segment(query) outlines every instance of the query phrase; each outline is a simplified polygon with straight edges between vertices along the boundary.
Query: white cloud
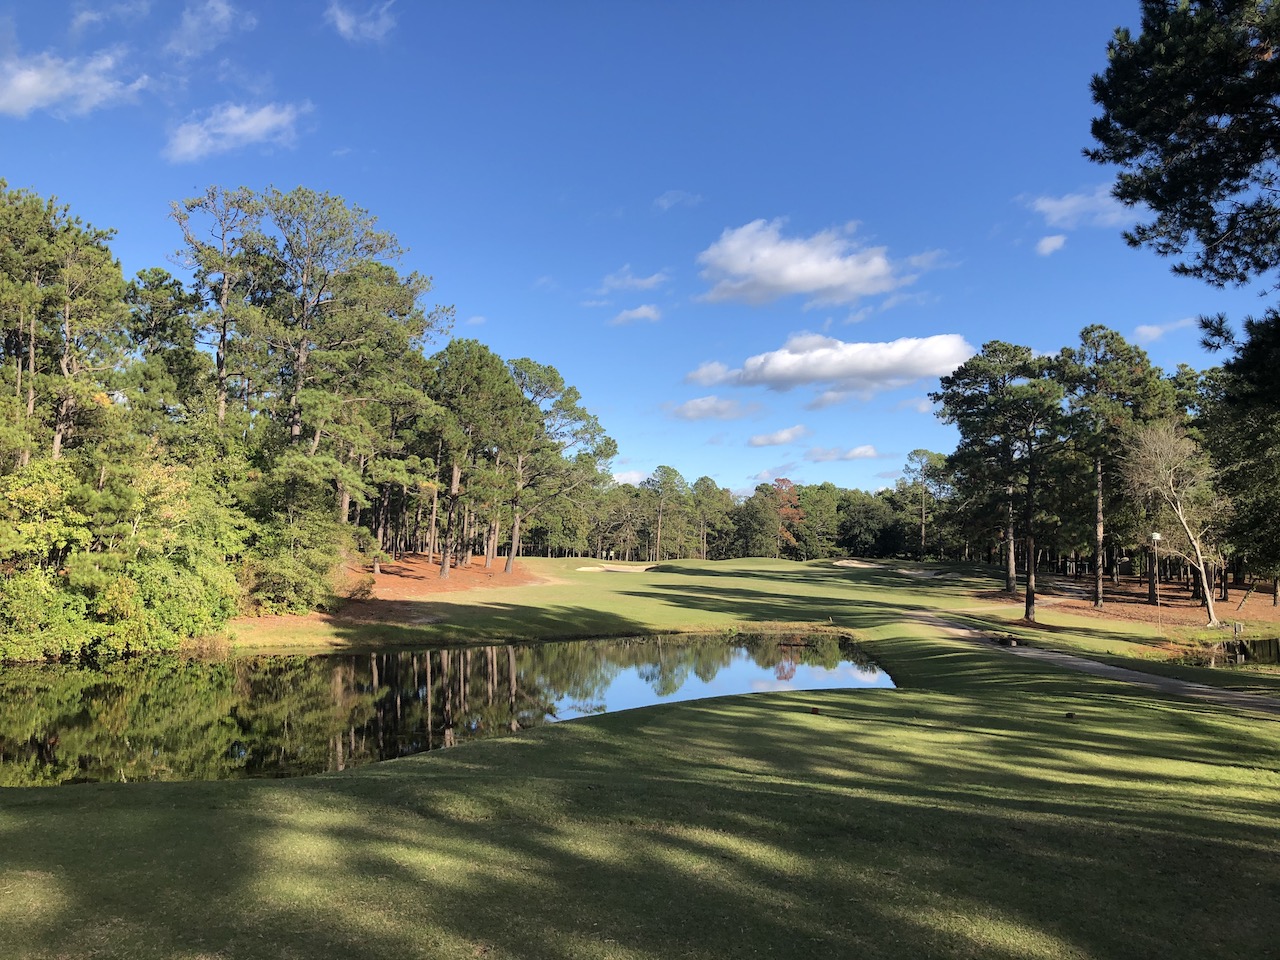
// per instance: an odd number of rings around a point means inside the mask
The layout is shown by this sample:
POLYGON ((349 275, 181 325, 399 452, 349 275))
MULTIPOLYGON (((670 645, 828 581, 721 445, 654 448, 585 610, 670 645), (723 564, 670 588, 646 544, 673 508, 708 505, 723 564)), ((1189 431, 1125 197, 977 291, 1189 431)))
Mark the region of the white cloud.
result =
POLYGON ((913 411, 922 414, 931 414, 934 410, 934 403, 926 396, 920 397, 908 398, 898 403, 897 409, 904 409, 913 411))
POLYGON ((69 28, 73 34, 100 23, 106 21, 106 15, 104 11, 91 9, 82 9, 75 14, 69 28))
POLYGON ((65 108, 70 114, 85 114, 97 108, 129 98, 148 84, 149 78, 144 74, 127 83, 118 76, 122 69, 122 54, 114 51, 102 51, 88 58, 63 59, 47 53, 26 58, 8 55, 0 63, 0 114, 24 118, 35 110, 65 108))
POLYGON ((843 402, 848 399, 852 392, 847 390, 823 390, 805 406, 808 410, 820 410, 843 402))
POLYGON ((668 190, 653 201, 655 206, 664 211, 677 206, 695 206, 702 202, 703 198, 701 195, 682 190, 668 190))
POLYGON ((113 19, 125 20, 134 17, 142 17, 148 15, 150 8, 149 0, 131 0, 131 2, 121 2, 98 8, 84 6, 77 10, 70 25, 71 34, 75 34, 113 19))
POLYGON ((396 19, 390 10, 394 0, 379 4, 375 4, 363 13, 355 12, 336 0, 332 0, 325 13, 325 20, 333 25, 341 37, 351 42, 366 41, 383 41, 396 25, 396 19))
POLYGON ((718 362, 705 363, 687 376, 686 380, 706 385, 728 383, 744 386, 758 386, 783 391, 799 386, 818 386, 826 388, 819 400, 822 405, 840 400, 850 393, 867 394, 904 385, 922 378, 934 378, 949 374, 977 351, 959 334, 947 334, 921 338, 902 338, 888 342, 847 342, 817 334, 803 333, 792 336, 781 349, 748 358, 740 369, 734 370, 718 362))
POLYGON ((1197 322, 1195 318, 1187 317, 1164 324, 1141 325, 1135 328, 1133 338, 1142 343, 1151 343, 1160 339, 1166 334, 1178 330, 1194 326, 1197 322))
POLYGON ((704 363, 685 377, 685 382, 707 386, 729 382, 732 378, 732 371, 724 364, 717 361, 709 361, 704 363))
POLYGON ((475 326, 483 325, 487 322, 487 318, 482 315, 475 315, 468 318, 465 322, 466 325, 475 326))
POLYGON ((597 308, 610 306, 612 302, 606 299, 589 299, 581 302, 580 305, 585 308, 597 308))
POLYGON ((770 468, 761 471, 750 479, 758 483, 770 483, 776 479, 788 476, 798 464, 793 461, 770 468))
POLYGON ((613 325, 622 325, 641 320, 651 322, 655 322, 661 319, 661 312, 656 305, 647 304, 634 308, 621 311, 609 322, 613 325))
POLYGON ((630 264, 625 264, 620 270, 605 277, 598 293, 604 295, 616 290, 635 289, 647 290, 655 288, 670 280, 669 275, 663 270, 646 277, 637 277, 632 274, 630 264))
POLYGON ((783 429, 767 434, 754 435, 748 440, 749 445, 753 447, 784 445, 790 444, 809 435, 810 431, 804 425, 797 425, 783 429))
POLYGON ((666 409, 675 418, 694 421, 710 419, 727 420, 738 419, 752 412, 755 408, 742 405, 739 401, 721 398, 713 395, 693 399, 677 405, 668 405, 666 409))
POLYGON ((874 459, 881 456, 873 445, 860 445, 851 449, 835 448, 813 448, 807 451, 805 455, 806 460, 817 463, 866 459, 874 459))
POLYGON ((1134 212, 1111 196, 1109 183, 1097 187, 1091 192, 1071 193, 1060 197, 1042 196, 1031 199, 1028 206, 1042 215, 1049 226, 1065 229, 1073 229, 1082 225, 1098 227, 1113 227, 1126 226, 1135 220, 1134 212))
POLYGON ((267 104, 256 108, 232 103, 226 103, 213 108, 204 119, 184 123, 174 131, 164 152, 166 157, 173 162, 192 162, 211 155, 229 152, 254 143, 267 143, 288 146, 296 139, 296 125, 299 118, 311 110, 311 104, 267 104))
POLYGON ((637 485, 649 477, 649 472, 638 470, 632 470, 615 473, 611 476, 615 483, 637 485))
POLYGON ((1067 239, 1065 235, 1061 234, 1042 237, 1036 244, 1036 252, 1042 256, 1048 256, 1062 249, 1067 239))
POLYGON ((807 238, 784 238, 780 232, 784 221, 759 219, 735 229, 725 229, 718 240, 697 256, 697 262, 703 266, 702 277, 715 285, 702 299, 713 301, 737 300, 758 304, 797 294, 811 296, 810 305, 851 303, 863 297, 890 292, 914 282, 918 275, 902 273, 903 267, 925 270, 937 261, 937 255, 921 255, 903 263, 890 261, 885 247, 860 248, 849 237, 853 227, 823 231, 807 238))
POLYGON ((253 14, 238 9, 227 0, 201 0, 201 2, 189 2, 184 9, 178 26, 165 47, 165 51, 183 59, 191 59, 212 50, 230 37, 234 32, 252 30, 258 23, 253 14))

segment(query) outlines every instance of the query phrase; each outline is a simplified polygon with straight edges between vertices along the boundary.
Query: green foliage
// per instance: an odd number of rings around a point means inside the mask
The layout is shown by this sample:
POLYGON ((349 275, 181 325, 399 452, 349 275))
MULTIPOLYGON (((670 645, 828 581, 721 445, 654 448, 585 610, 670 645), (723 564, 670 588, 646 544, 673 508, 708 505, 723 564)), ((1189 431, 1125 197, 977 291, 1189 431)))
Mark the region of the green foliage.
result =
POLYGON ((84 597, 66 589, 57 573, 36 567, 13 572, 0 579, 0 660, 23 660, 64 657, 77 653, 92 642, 98 634, 95 625, 88 620, 88 604, 84 597))
POLYGON ((1280 262, 1280 206, 1276 205, 1280 119, 1275 107, 1280 94, 1280 61, 1274 50, 1280 31, 1280 5, 1268 0, 1142 0, 1142 31, 1136 36, 1120 28, 1109 45, 1107 70, 1092 80, 1093 98, 1104 112, 1092 122, 1092 135, 1099 146, 1085 152, 1092 161, 1120 167, 1113 194, 1126 205, 1144 207, 1156 216, 1124 234, 1131 244, 1149 246, 1162 256, 1185 256, 1173 269, 1219 285, 1244 283, 1252 277, 1272 273, 1280 262))
POLYGON ((1270 308, 1262 318, 1245 320, 1245 339, 1235 345, 1234 354, 1215 377, 1206 379, 1202 414, 1197 421, 1198 431, 1216 466, 1216 482, 1236 508, 1231 528, 1232 539, 1252 570, 1273 576, 1280 574, 1280 498, 1280 388, 1276 375, 1280 367, 1280 312, 1270 308))
MULTIPOLYGON (((1114 195, 1126 205, 1141 207, 1155 216, 1124 235, 1131 244, 1148 246, 1163 256, 1180 257, 1173 269, 1217 286, 1238 285, 1263 277, 1275 286, 1280 257, 1280 63, 1276 48, 1280 30, 1280 4, 1267 0, 1143 0, 1141 33, 1119 29, 1109 46, 1107 71, 1093 78, 1093 97, 1103 112, 1091 125, 1097 147, 1085 153, 1093 161, 1118 167, 1114 195)), ((1238 342, 1224 315, 1201 318, 1207 348, 1235 347, 1236 353, 1202 393, 1194 371, 1180 368, 1174 379, 1180 411, 1198 414, 1190 433, 1210 450, 1220 475, 1220 488, 1231 496, 1237 510, 1232 532, 1238 554, 1256 571, 1272 574, 1280 568, 1280 541, 1275 534, 1278 440, 1275 424, 1280 407, 1275 375, 1280 314, 1270 308, 1261 319, 1245 319, 1245 339, 1238 342)))
POLYGON ((70 493, 76 482, 70 462, 38 459, 16 472, 0 477, 0 566, 12 568, 36 568, 49 569, 59 567, 70 552, 87 545, 91 538, 89 517, 72 503, 70 493))
POLYGON ((251 601, 260 611, 268 613, 300 612, 333 606, 335 598, 330 580, 347 544, 345 528, 334 519, 316 511, 303 509, 273 514, 260 522, 255 542, 247 552, 241 574, 242 582, 251 594, 251 601))

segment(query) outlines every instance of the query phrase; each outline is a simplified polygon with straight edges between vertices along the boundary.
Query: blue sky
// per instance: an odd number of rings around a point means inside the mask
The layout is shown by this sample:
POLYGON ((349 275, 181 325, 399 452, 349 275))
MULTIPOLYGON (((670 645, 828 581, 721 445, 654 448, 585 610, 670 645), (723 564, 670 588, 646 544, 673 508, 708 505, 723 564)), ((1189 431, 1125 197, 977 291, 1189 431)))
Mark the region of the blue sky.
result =
POLYGON ((925 396, 943 375, 991 338, 1057 352, 1090 323, 1105 323, 1146 348, 1158 365, 1208 367, 1192 318, 1221 310, 1236 318, 1260 308, 1253 291, 1220 291, 1173 275, 1154 253, 1129 249, 1118 235, 1131 216, 1108 199, 1109 172, 1082 159, 1094 110, 1087 87, 1116 25, 1137 26, 1137 2, 878 3, 390 2, 0 2, 0 174, 10 185, 57 196, 88 222, 119 231, 114 247, 127 273, 168 262, 180 239, 168 205, 212 185, 322 189, 369 210, 410 249, 402 265, 436 278, 430 301, 457 305, 456 335, 478 338, 507 359, 525 355, 558 367, 620 444, 616 475, 635 482, 661 463, 741 492, 777 477, 871 489, 892 483, 912 448, 953 449, 955 433, 936 419, 925 396))

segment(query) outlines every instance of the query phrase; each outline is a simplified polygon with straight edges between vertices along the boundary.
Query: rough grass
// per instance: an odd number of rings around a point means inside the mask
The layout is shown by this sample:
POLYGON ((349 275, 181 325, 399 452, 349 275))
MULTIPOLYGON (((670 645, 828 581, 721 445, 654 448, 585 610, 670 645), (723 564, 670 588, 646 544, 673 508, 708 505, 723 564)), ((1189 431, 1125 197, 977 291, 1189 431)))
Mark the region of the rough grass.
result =
MULTIPOLYGON (((1280 927, 1274 904, 1280 895, 1280 739, 1276 722, 1134 691, 1115 682, 1049 670, 986 648, 934 638, 900 606, 957 610, 969 604, 955 586, 879 573, 758 564, 614 578, 597 587, 539 595, 601 618, 655 624, 827 619, 852 628, 894 676, 900 690, 757 695, 622 712, 335 775, 293 781, 115 785, 0 792, 0 953, 7 957, 287 957, 700 958, 743 957, 1201 958, 1272 956, 1280 927)), ((496 615, 509 618, 536 599, 503 598, 496 615)))

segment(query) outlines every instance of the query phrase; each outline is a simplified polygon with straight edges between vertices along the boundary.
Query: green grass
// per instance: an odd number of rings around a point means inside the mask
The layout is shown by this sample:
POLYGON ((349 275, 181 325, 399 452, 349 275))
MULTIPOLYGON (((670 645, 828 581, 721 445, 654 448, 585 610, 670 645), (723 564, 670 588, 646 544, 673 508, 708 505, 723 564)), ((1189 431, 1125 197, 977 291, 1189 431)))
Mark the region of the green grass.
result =
MULTIPOLYGON (((641 626, 827 619, 856 631, 899 684, 900 690, 757 695, 622 712, 340 774, 293 781, 106 785, 0 792, 0 955, 17 958, 446 957, 533 958, 815 957, 1144 958, 1264 957, 1280 936, 1280 727, 1272 720, 1143 693, 1114 682, 1047 669, 987 648, 934 638, 905 612, 970 607, 959 582, 915 581, 880 571, 825 571, 818 566, 759 564, 705 568, 694 564, 651 575, 610 575, 527 591, 579 612, 581 629, 615 618, 641 626)), ((498 599, 500 619, 539 600, 498 599)), ((478 630, 494 622, 471 610, 478 630)))
POLYGON ((990 583, 974 572, 956 572, 938 580, 919 581, 888 568, 872 570, 833 567, 828 560, 809 563, 751 559, 724 564, 677 560, 643 573, 612 573, 578 570, 590 560, 545 560, 533 558, 520 562, 551 581, 540 585, 448 594, 402 606, 412 626, 344 622, 340 617, 306 621, 296 617, 237 622, 233 644, 239 650, 272 651, 295 648, 313 649, 391 644, 451 643, 646 635, 671 632, 702 633, 754 628, 766 623, 829 622, 855 629, 875 624, 904 607, 945 610, 971 604, 969 593, 990 583))

